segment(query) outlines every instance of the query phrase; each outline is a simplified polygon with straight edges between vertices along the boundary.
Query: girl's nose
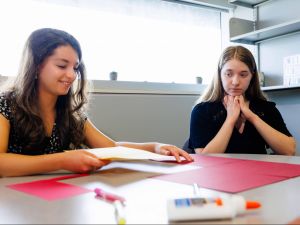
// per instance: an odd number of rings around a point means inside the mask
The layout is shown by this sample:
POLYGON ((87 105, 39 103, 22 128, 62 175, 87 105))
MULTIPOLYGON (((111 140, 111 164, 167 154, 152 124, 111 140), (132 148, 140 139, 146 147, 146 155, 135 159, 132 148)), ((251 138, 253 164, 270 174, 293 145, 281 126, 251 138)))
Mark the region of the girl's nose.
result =
POLYGON ((72 68, 68 69, 66 74, 69 78, 74 79, 77 77, 77 71, 72 68))
POLYGON ((232 84, 234 85, 238 85, 239 83, 239 77, 235 75, 234 77, 233 75, 232 84))

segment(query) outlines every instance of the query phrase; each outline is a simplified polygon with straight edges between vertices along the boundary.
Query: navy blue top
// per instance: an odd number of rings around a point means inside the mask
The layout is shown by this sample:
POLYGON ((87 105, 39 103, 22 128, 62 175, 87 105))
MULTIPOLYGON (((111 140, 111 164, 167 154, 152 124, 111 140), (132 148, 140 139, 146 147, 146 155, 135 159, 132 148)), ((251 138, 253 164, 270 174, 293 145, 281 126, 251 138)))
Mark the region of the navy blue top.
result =
MULTIPOLYGON (((216 135, 222 126, 227 116, 227 112, 222 102, 203 102, 196 105, 193 109, 191 114, 190 127, 189 148, 193 149, 198 148, 204 148, 216 135)), ((234 127, 232 134, 227 147, 224 153, 236 153, 259 154, 267 154, 268 145, 252 124, 247 120, 242 134, 234 127)), ((275 129, 289 136, 292 136, 286 126, 280 113, 273 102, 261 100, 252 100, 250 103, 249 108, 265 122, 275 129)))

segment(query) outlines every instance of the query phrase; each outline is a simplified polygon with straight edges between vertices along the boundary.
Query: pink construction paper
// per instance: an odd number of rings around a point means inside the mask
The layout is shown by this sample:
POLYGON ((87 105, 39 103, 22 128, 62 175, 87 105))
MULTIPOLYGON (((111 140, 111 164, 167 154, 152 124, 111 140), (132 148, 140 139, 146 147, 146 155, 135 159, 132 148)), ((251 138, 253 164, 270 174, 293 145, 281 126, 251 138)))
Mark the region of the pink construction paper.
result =
POLYGON ((78 174, 74 175, 69 175, 43 180, 21 183, 9 185, 6 187, 19 191, 38 197, 45 200, 52 201, 66 198, 93 191, 91 190, 73 185, 60 182, 59 181, 61 180, 74 178, 84 176, 86 176, 86 174, 78 174))
POLYGON ((236 160, 231 158, 220 157, 216 157, 204 155, 191 154, 191 157, 195 160, 193 161, 184 160, 180 162, 178 162, 174 160, 164 160, 159 162, 164 162, 178 164, 188 164, 195 165, 203 167, 212 166, 222 164, 224 164, 236 162, 236 160))
POLYGON ((236 159, 223 157, 208 156, 206 155, 193 154, 190 156, 192 156, 194 160, 192 163, 194 165, 200 166, 203 167, 213 166, 223 164, 233 163, 236 162, 236 159))
POLYGON ((234 170, 237 168, 243 171, 250 171, 256 173, 268 175, 281 176, 289 178, 300 176, 300 165, 296 164, 283 163, 275 162, 267 162, 255 160, 239 159, 233 158, 219 157, 203 155, 191 155, 194 159, 193 164, 203 167, 218 166, 222 165, 222 169, 228 168, 234 170))
POLYGON ((191 184, 196 183, 201 187, 207 188, 230 193, 235 193, 259 187, 269 184, 285 180, 293 177, 300 176, 300 165, 284 163, 263 162, 263 161, 250 160, 236 159, 221 157, 205 156, 199 155, 194 157, 196 165, 202 166, 202 168, 173 174, 161 175, 154 177, 155 178, 175 182, 186 184, 191 184))
POLYGON ((253 175, 250 173, 244 173, 240 170, 230 171, 229 175, 228 171, 223 171, 221 167, 217 169, 211 167, 207 167, 173 174, 162 175, 154 177, 155 178, 163 180, 185 184, 191 185, 196 182, 200 187, 231 193, 235 193, 247 190, 269 184, 287 179, 284 177, 272 176, 259 174, 253 175))
POLYGON ((223 165, 219 165, 223 171, 225 170, 229 172, 236 170, 243 172, 243 173, 248 172, 252 174, 257 174, 275 176, 289 178, 300 176, 300 165, 294 164, 285 163, 271 162, 267 162, 252 160, 237 160, 236 162, 229 164, 223 165))

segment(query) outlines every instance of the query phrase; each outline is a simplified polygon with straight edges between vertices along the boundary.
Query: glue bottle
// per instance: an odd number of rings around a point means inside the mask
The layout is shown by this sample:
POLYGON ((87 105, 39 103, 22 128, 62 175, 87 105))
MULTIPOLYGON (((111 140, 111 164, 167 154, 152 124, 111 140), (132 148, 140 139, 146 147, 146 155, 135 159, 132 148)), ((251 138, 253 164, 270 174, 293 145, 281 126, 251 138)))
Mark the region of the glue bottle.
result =
POLYGON ((238 215, 243 214, 250 210, 258 209, 260 207, 260 203, 252 201, 246 201, 243 196, 237 195, 233 195, 227 198, 211 198, 195 197, 187 198, 169 199, 167 202, 167 206, 168 216, 170 221, 178 221, 201 220, 212 220, 229 219, 233 218, 238 215))

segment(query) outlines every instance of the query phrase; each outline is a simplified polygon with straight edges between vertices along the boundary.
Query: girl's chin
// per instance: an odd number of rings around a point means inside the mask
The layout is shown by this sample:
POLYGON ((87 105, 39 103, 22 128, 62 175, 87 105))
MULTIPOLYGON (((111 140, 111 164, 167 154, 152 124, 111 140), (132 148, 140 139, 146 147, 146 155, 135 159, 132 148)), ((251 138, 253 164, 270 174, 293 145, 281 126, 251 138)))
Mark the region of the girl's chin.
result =
POLYGON ((67 95, 69 91, 69 89, 67 90, 63 90, 59 91, 59 95, 62 96, 63 95, 67 95))
POLYGON ((235 97, 236 96, 240 96, 244 94, 242 93, 235 92, 233 93, 226 93, 229 95, 235 97))

